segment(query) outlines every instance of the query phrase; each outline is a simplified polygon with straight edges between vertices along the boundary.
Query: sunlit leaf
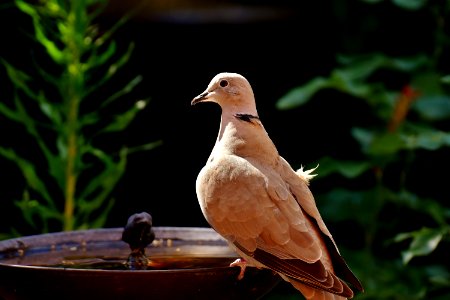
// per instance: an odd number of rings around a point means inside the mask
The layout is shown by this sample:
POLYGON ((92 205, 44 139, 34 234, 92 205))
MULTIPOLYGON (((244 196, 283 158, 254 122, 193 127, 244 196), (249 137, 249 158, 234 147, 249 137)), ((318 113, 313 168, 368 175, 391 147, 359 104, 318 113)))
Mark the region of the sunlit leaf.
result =
POLYGON ((57 127, 62 124, 62 117, 57 105, 53 103, 52 103, 46 99, 43 93, 39 93, 38 99, 39 103, 39 106, 41 110, 48 118, 52 120, 56 128, 57 127))
POLYGON ((45 31, 40 22, 40 17, 37 10, 32 6, 34 5, 29 4, 24 1, 20 0, 15 0, 18 8, 32 17, 34 27, 35 31, 35 36, 42 46, 44 46, 48 54, 54 61, 58 63, 62 63, 65 59, 64 54, 56 45, 53 41, 46 36, 45 31))
POLYGON ((450 133, 434 130, 430 130, 428 131, 422 131, 415 134, 404 135, 403 138, 406 142, 406 146, 411 149, 416 149, 420 148, 432 151, 432 150, 436 150, 442 147, 450 147, 450 133))
POLYGON ((433 95, 435 96, 429 95, 431 96, 426 96, 420 97, 417 101, 413 102, 411 108, 419 114, 423 119, 431 121, 438 121, 448 119, 450 119, 450 97, 446 95, 433 95))
POLYGON ((442 77, 441 78, 441 82, 446 84, 450 84, 450 75, 446 75, 442 77))
POLYGON ((404 264, 408 264, 409 261, 416 256, 422 256, 427 255, 434 251, 442 239, 444 234, 448 233, 449 228, 431 228, 423 227, 421 230, 407 233, 403 233, 396 235, 395 241, 399 242, 409 238, 413 239, 408 249, 402 252, 402 257, 404 264))

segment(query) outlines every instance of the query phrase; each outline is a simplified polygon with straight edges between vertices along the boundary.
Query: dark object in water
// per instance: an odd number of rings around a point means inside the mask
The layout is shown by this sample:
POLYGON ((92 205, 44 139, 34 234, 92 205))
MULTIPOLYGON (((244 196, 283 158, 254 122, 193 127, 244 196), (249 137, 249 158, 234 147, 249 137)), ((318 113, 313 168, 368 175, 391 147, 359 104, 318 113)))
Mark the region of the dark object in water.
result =
POLYGON ((154 240, 155 236, 154 232, 152 228, 152 219, 151 215, 145 212, 140 213, 136 213, 129 217, 126 225, 122 234, 122 240, 128 244, 133 252, 136 248, 142 249, 146 247, 154 240))
POLYGON ((150 262, 148 258, 145 253, 145 248, 154 240, 155 236, 154 232, 152 228, 152 219, 151 215, 146 212, 143 212, 134 214, 129 217, 126 225, 122 234, 122 240, 130 245, 131 252, 127 259, 127 264, 131 270, 146 270, 150 262))

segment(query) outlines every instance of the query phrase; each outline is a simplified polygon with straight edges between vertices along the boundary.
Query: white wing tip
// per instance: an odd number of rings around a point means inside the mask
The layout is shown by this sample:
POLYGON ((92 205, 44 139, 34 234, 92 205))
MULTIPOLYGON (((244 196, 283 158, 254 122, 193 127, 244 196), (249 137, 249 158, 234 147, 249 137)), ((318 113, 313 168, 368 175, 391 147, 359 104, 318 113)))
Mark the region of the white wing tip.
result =
POLYGON ((309 181, 316 176, 318 175, 316 174, 310 174, 314 171, 319 167, 319 163, 316 167, 308 170, 304 170, 304 169, 302 165, 301 168, 296 171, 296 174, 300 177, 308 184, 309 184, 309 181))

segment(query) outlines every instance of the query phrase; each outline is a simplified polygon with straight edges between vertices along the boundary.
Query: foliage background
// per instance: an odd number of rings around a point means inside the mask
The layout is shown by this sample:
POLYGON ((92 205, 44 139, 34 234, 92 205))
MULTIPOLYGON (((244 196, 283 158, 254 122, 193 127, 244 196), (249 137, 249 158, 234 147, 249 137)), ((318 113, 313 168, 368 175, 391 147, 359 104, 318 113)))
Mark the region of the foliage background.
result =
MULTIPOLYGON (((450 125, 447 77, 449 71, 449 1, 402 0, 246 1, 217 1, 213 6, 206 1, 147 1, 136 15, 114 34, 118 45, 124 48, 133 40, 135 49, 126 69, 116 84, 125 83, 136 74, 142 74, 142 82, 129 99, 151 96, 147 109, 139 114, 126 131, 100 141, 105 146, 137 145, 154 140, 163 140, 163 145, 149 152, 138 152, 129 157, 126 171, 114 190, 115 203, 104 226, 123 226, 129 214, 144 210, 152 214, 156 226, 206 226, 195 197, 195 177, 208 156, 217 134, 220 110, 214 105, 190 108, 190 100, 202 91, 216 73, 226 71, 242 73, 250 80, 257 98, 259 114, 281 154, 296 168, 302 165, 310 168, 320 164, 311 188, 328 225, 349 264, 362 281, 367 291, 356 299, 447 299, 450 293, 448 220, 450 214, 447 169, 450 165, 449 140, 450 125), (395 111, 400 99, 406 99, 408 115, 402 117, 395 111), (399 116, 399 122, 390 126, 394 116, 399 116)), ((25 69, 32 65, 32 56, 40 51, 27 35, 31 29, 31 20, 9 5, 0 11, 0 23, 3 45, 0 49, 0 57, 25 69)), ((0 158, 0 232, 7 232, 13 224, 20 227, 21 213, 12 203, 23 195, 23 178, 12 163, 0 158)), ((114 0, 101 18, 100 24, 105 30, 139 2, 114 0)), ((3 142, 17 140, 18 129, 0 117, 0 137, 3 142)), ((300 299, 299 295, 282 283, 267 299, 300 299)), ((6 73, 0 72, 1 102, 11 93, 6 73)), ((19 140, 18 147, 28 147, 19 140)))

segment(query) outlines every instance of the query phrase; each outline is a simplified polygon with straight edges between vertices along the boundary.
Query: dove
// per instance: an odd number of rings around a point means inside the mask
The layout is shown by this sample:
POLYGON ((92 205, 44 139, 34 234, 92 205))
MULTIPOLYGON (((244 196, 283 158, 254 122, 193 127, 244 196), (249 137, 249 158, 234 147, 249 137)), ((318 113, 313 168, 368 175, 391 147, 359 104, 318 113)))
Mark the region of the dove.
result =
POLYGON ((306 298, 315 300, 344 299, 352 298, 357 291, 363 291, 363 286, 350 269, 341 255, 331 234, 320 215, 313 196, 309 188, 309 181, 314 175, 302 168, 295 171, 285 159, 280 155, 258 116, 254 94, 251 85, 245 77, 236 73, 219 73, 211 80, 206 90, 191 101, 191 105, 206 102, 217 103, 221 109, 221 120, 217 140, 205 165, 200 171, 196 180, 196 193, 201 210, 206 220, 215 231, 225 238, 240 257, 229 266, 240 266, 239 280, 245 275, 245 267, 253 267, 270 269, 288 282, 306 298))

